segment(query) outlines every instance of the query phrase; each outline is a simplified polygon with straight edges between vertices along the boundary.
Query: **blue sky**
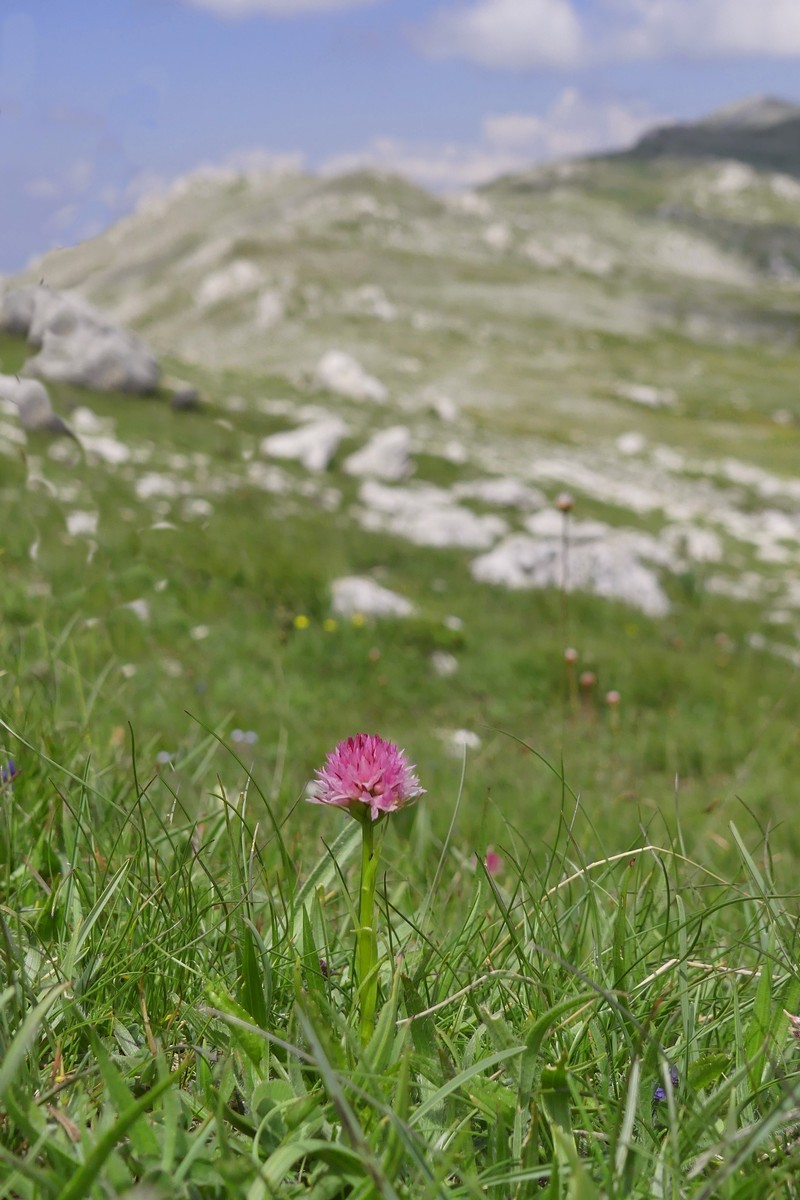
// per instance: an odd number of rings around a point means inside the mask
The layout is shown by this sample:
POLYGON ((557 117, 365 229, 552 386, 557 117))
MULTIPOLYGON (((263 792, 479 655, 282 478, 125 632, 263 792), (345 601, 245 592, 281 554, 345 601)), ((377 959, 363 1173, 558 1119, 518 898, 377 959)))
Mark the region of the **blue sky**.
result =
POLYGON ((431 188, 464 186, 528 163, 629 143, 645 128, 668 118, 693 118, 746 95, 768 92, 800 102, 800 0, 42 0, 3 0, 0 10, 0 272, 16 271, 34 254, 90 236, 133 207, 142 195, 203 164, 296 165, 325 172, 368 162, 404 171, 431 188))

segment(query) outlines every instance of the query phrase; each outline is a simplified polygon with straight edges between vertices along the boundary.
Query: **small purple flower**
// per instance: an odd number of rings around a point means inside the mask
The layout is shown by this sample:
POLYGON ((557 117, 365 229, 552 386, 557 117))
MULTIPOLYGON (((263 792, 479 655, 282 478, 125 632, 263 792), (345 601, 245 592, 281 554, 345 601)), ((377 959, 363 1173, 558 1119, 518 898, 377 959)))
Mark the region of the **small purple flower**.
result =
POLYGON ((19 772, 13 759, 9 759, 5 765, 0 770, 0 786, 4 786, 13 782, 19 772))
MULTIPOLYGON (((667 1099, 667 1094, 665 1088, 661 1085, 657 1085, 654 1090, 653 1095, 653 1101, 654 1105, 667 1099)), ((679 1083, 679 1074, 676 1066, 671 1064, 670 1071, 670 1079, 672 1084, 673 1090, 677 1090, 679 1083)))
POLYGON ((414 769, 398 746, 376 735, 360 733, 339 743, 328 756, 324 766, 317 771, 312 794, 308 796, 310 802, 343 808, 359 820, 365 820, 367 815, 374 821, 389 813, 413 803, 424 793, 414 769))

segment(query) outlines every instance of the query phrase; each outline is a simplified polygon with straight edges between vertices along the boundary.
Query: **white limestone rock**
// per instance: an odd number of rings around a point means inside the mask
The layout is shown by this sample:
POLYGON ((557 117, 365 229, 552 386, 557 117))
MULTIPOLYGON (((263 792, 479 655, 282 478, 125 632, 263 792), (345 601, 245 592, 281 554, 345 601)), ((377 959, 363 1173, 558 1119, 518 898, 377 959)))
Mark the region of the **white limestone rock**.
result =
POLYGON ((195 298, 199 307, 208 308, 229 299, 233 299, 258 288, 262 282, 262 273, 256 264, 246 259, 237 259, 206 277, 198 289, 195 298))
POLYGON ((334 581, 331 586, 333 611, 340 616, 348 618, 358 613, 365 616, 386 617, 407 617, 413 614, 415 608, 408 599, 378 584, 368 577, 348 576, 334 581))
POLYGON ((675 392, 671 389, 660 389, 651 385, 632 383, 619 383, 616 388, 616 393, 619 397, 649 408, 655 409, 675 406, 677 398, 675 392))
POLYGON ((155 359, 135 335, 110 326, 102 327, 84 322, 65 334, 45 331, 40 353, 25 364, 24 373, 62 382, 67 382, 99 391, 116 391, 134 394, 149 394, 158 387, 159 369, 155 359))
POLYGON ((410 458, 411 442, 411 433, 406 426, 394 426, 378 432, 359 450, 350 455, 343 464, 343 468, 346 473, 357 478, 374 477, 386 482, 395 483, 405 481, 411 473, 412 467, 410 458))
POLYGON ((389 487, 372 480, 365 480, 358 494, 363 507, 356 514, 362 526, 370 531, 385 531, 419 545, 471 549, 487 549, 507 532, 508 526, 502 518, 492 515, 480 515, 454 502, 449 492, 431 485, 421 485, 415 488, 389 487))
POLYGON ((0 309, 0 327, 24 333, 29 343, 40 348, 40 353, 25 364, 22 373, 76 384, 100 390, 147 394, 155 390, 159 380, 159 369, 156 360, 138 337, 108 321, 97 309, 74 293, 57 291, 40 285, 31 285, 5 294, 0 309))
POLYGON ((475 499, 484 503, 501 507, 529 510, 538 508, 546 503, 546 499, 542 492, 512 477, 497 477, 464 482, 456 484, 453 489, 453 494, 459 498, 475 499))
POLYGON ((310 422, 296 429, 270 435, 262 441, 260 450, 263 456, 282 459, 299 461, 307 470, 318 472, 323 471, 327 468, 348 428, 340 418, 333 416, 327 416, 310 422))
POLYGON ((654 569, 644 560, 666 563, 669 558, 669 551, 647 535, 628 530, 616 530, 596 522, 584 522, 590 529, 569 538, 566 572, 561 538, 543 533, 537 535, 513 534, 488 553, 474 560, 471 566, 472 577, 478 581, 515 589, 561 587, 566 576, 568 589, 588 592, 603 597, 622 601, 654 617, 665 615, 669 610, 669 603, 654 569))
POLYGON ((315 381, 318 386, 336 394, 352 399, 384 403, 388 398, 388 390, 382 382, 367 373, 359 362, 351 355, 344 351, 332 349, 326 352, 319 361, 315 374, 315 381))
POLYGON ((434 673, 441 678, 449 678, 457 674, 459 667, 459 663, 457 658, 449 652, 441 650, 435 650, 430 657, 430 663, 434 673))
POLYGON ((39 431, 71 434, 71 430, 61 418, 54 413, 48 392, 44 385, 37 380, 1 375, 0 380, 0 398, 10 404, 15 412, 23 429, 29 432, 39 431))

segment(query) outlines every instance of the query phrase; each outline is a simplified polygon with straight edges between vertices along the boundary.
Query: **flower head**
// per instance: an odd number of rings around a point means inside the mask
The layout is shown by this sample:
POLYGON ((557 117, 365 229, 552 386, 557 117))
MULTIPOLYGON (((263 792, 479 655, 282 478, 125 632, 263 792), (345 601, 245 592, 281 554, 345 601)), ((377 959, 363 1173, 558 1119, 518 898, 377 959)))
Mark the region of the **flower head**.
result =
POLYGON ((414 768, 408 761, 404 752, 395 745, 376 735, 362 733, 340 742, 328 756, 324 766, 316 772, 313 794, 308 797, 311 802, 344 808, 357 819, 364 820, 368 815, 374 822, 387 813, 395 811, 416 801, 424 793, 414 768))
POLYGON ((9 759, 5 765, 0 768, 0 786, 4 786, 12 782, 19 772, 13 759, 9 759))
POLYGON ((494 850, 493 846, 488 846, 486 852, 484 859, 484 865, 488 874, 494 877, 500 874, 503 868, 504 862, 503 858, 494 850))

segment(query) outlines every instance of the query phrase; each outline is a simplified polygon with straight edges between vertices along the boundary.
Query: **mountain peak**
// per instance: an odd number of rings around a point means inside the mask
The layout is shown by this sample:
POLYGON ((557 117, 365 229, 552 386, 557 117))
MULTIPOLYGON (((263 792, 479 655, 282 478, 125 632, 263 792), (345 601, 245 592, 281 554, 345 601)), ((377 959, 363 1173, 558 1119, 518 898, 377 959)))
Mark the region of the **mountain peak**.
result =
POLYGON ((735 160, 761 170, 781 173, 796 177, 800 176, 800 106, 783 99, 767 96, 755 96, 729 105, 700 120, 663 126, 650 130, 628 151, 614 157, 650 160, 664 158, 679 160, 735 160))
POLYGON ((800 117, 800 106, 782 98, 765 95, 756 95, 727 105, 715 111, 705 118, 695 123, 703 126, 717 128, 749 130, 764 129, 800 117))

